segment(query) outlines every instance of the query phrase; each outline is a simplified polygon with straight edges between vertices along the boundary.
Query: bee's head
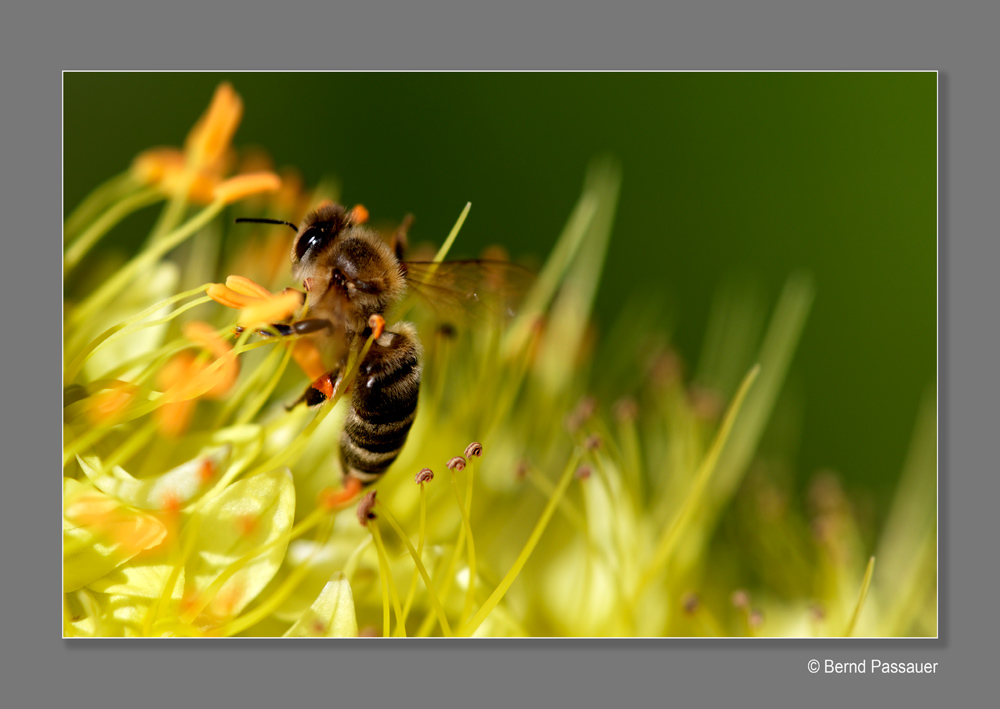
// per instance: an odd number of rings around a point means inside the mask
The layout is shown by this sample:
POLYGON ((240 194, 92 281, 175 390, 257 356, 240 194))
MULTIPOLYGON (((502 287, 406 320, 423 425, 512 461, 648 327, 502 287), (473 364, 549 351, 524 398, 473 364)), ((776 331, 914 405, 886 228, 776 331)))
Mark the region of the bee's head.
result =
POLYGON ((353 225, 353 213, 345 211, 344 207, 331 201, 324 201, 314 210, 307 215, 298 226, 290 222, 279 220, 259 218, 239 218, 235 220, 238 224, 243 222, 277 224, 288 226, 297 233, 291 251, 292 270, 297 274, 312 264, 320 254, 324 252, 345 229, 353 225))
POLYGON ((291 252, 292 270, 297 275, 315 261, 320 254, 324 253, 343 231, 352 224, 349 214, 341 205, 328 201, 321 204, 304 218, 298 230, 291 252))

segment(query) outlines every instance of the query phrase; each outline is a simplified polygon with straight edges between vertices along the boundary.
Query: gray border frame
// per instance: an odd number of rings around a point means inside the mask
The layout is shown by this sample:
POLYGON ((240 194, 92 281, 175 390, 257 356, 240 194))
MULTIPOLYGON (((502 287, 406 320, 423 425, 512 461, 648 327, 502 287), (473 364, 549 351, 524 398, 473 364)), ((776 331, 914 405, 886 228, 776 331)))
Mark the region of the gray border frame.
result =
POLYGON ((643 8, 621 3, 595 7, 526 3, 517 11, 498 4, 475 16, 459 2, 401 9, 308 7, 220 8, 179 0, 145 12, 123 2, 92 3, 54 12, 41 5, 10 10, 3 32, 5 101, 3 198, 7 232, 3 290, 32 308, 8 333, 7 400, 16 411, 3 428, 5 471, 3 538, 7 575, 4 594, 6 657, 5 692, 33 704, 168 706, 184 700, 198 706, 365 702, 492 706, 562 704, 597 706, 625 701, 717 705, 727 701, 780 705, 839 706, 847 702, 932 706, 992 679, 993 593, 996 570, 992 522, 998 482, 987 451, 996 433, 996 281, 992 266, 1000 261, 992 211, 998 148, 993 36, 998 10, 967 3, 902 2, 830 4, 811 11, 794 2, 698 4, 691 7, 643 8), (58 433, 59 330, 50 325, 61 309, 57 290, 38 282, 58 269, 59 239, 29 236, 61 231, 53 205, 59 192, 60 69, 401 68, 939 69, 939 369, 940 639, 932 641, 796 641, 691 643, 686 641, 557 641, 358 643, 306 644, 273 642, 76 643, 61 640, 47 619, 58 601, 35 590, 54 587, 61 569, 49 560, 59 540, 45 501, 57 483, 47 461, 58 433), (940 662, 936 676, 810 676, 805 663, 812 658, 843 660, 870 658, 940 662))

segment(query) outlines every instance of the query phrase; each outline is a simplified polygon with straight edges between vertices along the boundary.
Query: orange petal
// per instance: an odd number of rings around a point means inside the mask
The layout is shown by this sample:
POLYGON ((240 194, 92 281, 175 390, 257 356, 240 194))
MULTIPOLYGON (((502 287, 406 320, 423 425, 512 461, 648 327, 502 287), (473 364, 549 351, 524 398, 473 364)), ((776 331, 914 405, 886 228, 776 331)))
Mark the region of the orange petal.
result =
POLYGON ((93 493, 81 495, 67 506, 64 513, 67 519, 109 539, 125 548, 133 554, 152 547, 160 543, 166 535, 166 527, 155 518, 124 506, 116 500, 105 495, 93 493))
POLYGON ((159 371, 157 377, 157 381, 158 387, 162 390, 168 390, 185 381, 190 377, 190 373, 195 361, 195 356, 190 350, 185 350, 180 352, 170 359, 159 371))
POLYGON ((97 424, 101 423, 110 425, 118 421, 136 395, 138 388, 133 384, 123 381, 119 381, 114 383, 108 388, 101 391, 91 398, 87 412, 88 417, 92 423, 97 424))
POLYGON ((259 172, 239 175, 226 180, 216 186, 213 193, 215 200, 221 200, 228 204, 230 204, 250 196, 264 192, 275 192, 281 187, 281 181, 277 174, 270 172, 259 172))
POLYGON ((184 156, 177 148, 158 147, 147 150, 140 154, 133 160, 132 167, 133 174, 141 181, 148 184, 153 184, 161 181, 167 174, 180 172, 184 165, 184 156))
POLYGON ((221 357, 229 354, 232 350, 231 344, 222 338, 211 325, 201 321, 192 321, 184 324, 182 332, 186 338, 199 345, 210 352, 216 357, 221 357))
POLYGON ((262 298, 268 298, 272 295, 267 289, 248 278, 238 275, 229 275, 226 280, 226 286, 240 294, 262 298))
POLYGON ((220 358, 221 363, 216 370, 206 370, 205 373, 212 385, 203 393, 206 398, 217 399, 222 397, 229 392, 235 384, 239 374, 239 365, 235 355, 231 353, 224 357, 220 358))
POLYGON ((222 284, 212 283, 206 289, 207 295, 217 302, 231 308, 238 309, 242 309, 251 305, 256 299, 237 292, 222 284))
POLYGON ((216 162, 225 154, 242 117, 243 104, 241 99, 228 82, 224 82, 217 87, 208 109, 197 122, 189 134, 185 144, 186 151, 195 165, 199 167, 216 162))
POLYGON ((310 380, 316 380, 326 372, 319 349, 311 340, 305 339, 300 339, 294 342, 292 350, 292 357, 310 380))
MULTIPOLYGON (((220 183, 220 175, 208 172, 198 172, 191 179, 187 187, 187 195, 191 201, 200 204, 211 204, 215 198, 215 190, 220 183)), ((179 175, 175 178, 169 176, 164 181, 163 186, 164 190, 170 193, 176 193, 183 189, 183 178, 179 175)))
MULTIPOLYGON (((221 352, 214 362, 209 363, 197 358, 192 352, 185 350, 176 355, 159 371, 158 380, 159 387, 164 390, 163 408, 172 404, 194 399, 198 397, 218 398, 227 393, 237 380, 239 372, 239 364, 233 351, 221 352)), ((180 417, 185 412, 178 409, 176 415, 180 417)))
POLYGON ((158 427, 161 433, 166 436, 172 438, 178 437, 185 432, 190 423, 196 403, 194 399, 168 402, 156 410, 155 414, 158 427))
POLYGON ((302 295, 292 289, 276 296, 255 302, 243 309, 238 321, 240 325, 246 327, 258 324, 265 324, 282 320, 295 312, 302 303, 302 295))

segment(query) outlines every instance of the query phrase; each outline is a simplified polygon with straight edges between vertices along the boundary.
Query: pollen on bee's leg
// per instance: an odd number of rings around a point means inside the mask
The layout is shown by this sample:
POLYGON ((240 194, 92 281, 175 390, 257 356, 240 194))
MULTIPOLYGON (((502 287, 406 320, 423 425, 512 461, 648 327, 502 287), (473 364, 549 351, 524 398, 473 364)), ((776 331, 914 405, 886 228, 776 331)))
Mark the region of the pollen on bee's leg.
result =
POLYGON ((372 331, 372 339, 377 340, 383 333, 385 326, 385 320, 381 315, 373 314, 369 319, 368 325, 372 331))
POLYGON ((348 213, 348 219, 354 224, 358 225, 366 223, 369 217, 369 212, 365 206, 357 203, 348 213))
POLYGON ((345 480, 343 489, 338 491, 328 488, 322 491, 319 496, 319 505, 324 508, 330 510, 342 507, 351 502, 360 492, 362 488, 362 482, 354 477, 350 477, 345 480))
POLYGON ((328 400, 333 396, 334 390, 334 383, 332 373, 327 372, 316 379, 310 387, 318 391, 328 400))

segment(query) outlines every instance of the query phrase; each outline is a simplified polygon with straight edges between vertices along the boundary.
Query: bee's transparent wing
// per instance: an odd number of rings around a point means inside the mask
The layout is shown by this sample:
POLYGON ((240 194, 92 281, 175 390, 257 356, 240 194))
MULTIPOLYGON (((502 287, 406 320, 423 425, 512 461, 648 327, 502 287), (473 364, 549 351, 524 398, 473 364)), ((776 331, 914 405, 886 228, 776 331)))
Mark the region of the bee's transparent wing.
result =
POLYGON ((515 314, 524 296, 534 279, 534 275, 530 270, 508 261, 475 259, 439 262, 403 262, 409 292, 429 307, 437 318, 445 322, 459 321, 465 324, 486 323, 503 324, 515 314))

